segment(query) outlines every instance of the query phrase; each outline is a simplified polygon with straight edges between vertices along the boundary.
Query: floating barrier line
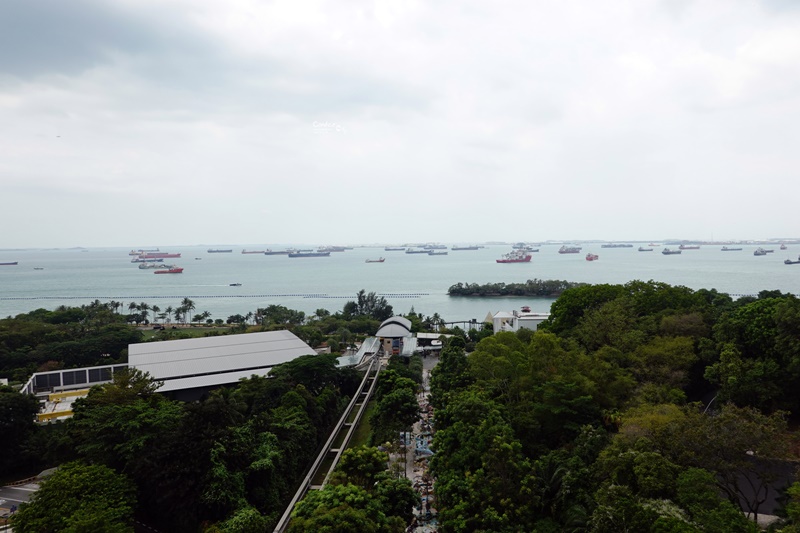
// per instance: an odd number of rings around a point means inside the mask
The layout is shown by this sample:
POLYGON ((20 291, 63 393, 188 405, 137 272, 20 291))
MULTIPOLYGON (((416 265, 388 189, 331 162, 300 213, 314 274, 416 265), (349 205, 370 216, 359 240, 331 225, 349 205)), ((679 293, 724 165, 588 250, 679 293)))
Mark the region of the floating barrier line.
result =
MULTIPOLYGON (((136 295, 114 295, 92 296, 20 296, 16 297, 0 296, 0 301, 29 300, 87 300, 136 299, 146 300, 150 299, 203 298, 219 299, 220 298, 281 298, 294 297, 310 299, 354 299, 355 295, 345 296, 334 296, 323 293, 300 293, 298 294, 265 294, 243 295, 202 295, 192 294, 188 295, 184 294, 178 295, 152 295, 148 296, 136 295)), ((389 294, 379 294, 379 296, 394 298, 419 298, 423 296, 430 296, 430 293, 393 293, 389 294)))

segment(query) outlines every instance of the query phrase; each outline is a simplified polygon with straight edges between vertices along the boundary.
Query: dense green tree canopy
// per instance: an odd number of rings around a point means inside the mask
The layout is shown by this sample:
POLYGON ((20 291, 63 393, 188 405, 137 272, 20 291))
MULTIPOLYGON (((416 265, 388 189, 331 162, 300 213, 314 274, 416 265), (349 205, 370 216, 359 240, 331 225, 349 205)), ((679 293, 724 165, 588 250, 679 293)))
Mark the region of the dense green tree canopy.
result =
POLYGON ((713 290, 695 291, 652 281, 636 281, 621 285, 588 285, 566 289, 553 305, 551 317, 536 333, 501 333, 479 341, 469 355, 452 347, 444 350, 431 382, 437 429, 431 466, 437 478, 436 489, 441 531, 509 530, 618 532, 623 531, 754 531, 743 512, 755 515, 780 491, 789 451, 785 414, 775 409, 789 409, 800 415, 800 392, 797 388, 800 346, 800 305, 794 296, 764 292, 758 298, 734 300, 713 290), (486 486, 502 498, 502 504, 481 490, 486 486), (502 482, 494 484, 491 477, 502 472, 502 482), (524 501, 516 500, 513 494, 525 494, 524 501))
POLYGON ((39 410, 39 404, 35 397, 28 395, 22 395, 10 387, 0 386, 0 472, 13 472, 19 464, 18 450, 25 441, 33 435, 36 429, 34 422, 36 414, 39 410))
POLYGON ((102 465, 90 465, 79 462, 71 462, 60 466, 50 477, 43 481, 29 503, 21 505, 19 511, 12 518, 13 529, 21 533, 40 533, 46 531, 74 532, 101 531, 115 533, 133 532, 133 512, 135 505, 135 489, 133 484, 125 477, 102 465))

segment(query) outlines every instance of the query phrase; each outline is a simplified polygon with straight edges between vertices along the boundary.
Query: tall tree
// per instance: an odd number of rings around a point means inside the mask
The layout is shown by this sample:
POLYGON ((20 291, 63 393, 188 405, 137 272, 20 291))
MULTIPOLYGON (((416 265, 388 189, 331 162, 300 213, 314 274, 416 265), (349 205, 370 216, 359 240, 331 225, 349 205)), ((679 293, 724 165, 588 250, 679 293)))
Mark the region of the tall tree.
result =
POLYGON ((63 464, 49 477, 41 482, 40 488, 35 492, 30 502, 21 504, 19 511, 12 518, 13 530, 22 533, 38 533, 46 531, 62 531, 79 532, 100 531, 112 533, 124 533, 133 532, 133 510, 135 506, 135 490, 133 484, 124 476, 103 465, 89 465, 77 462, 63 464))
POLYGON ((39 407, 38 402, 34 396, 21 394, 10 387, 0 385, 0 436, 0 471, 7 472, 13 472, 18 466, 25 466, 20 463, 21 449, 22 444, 37 430, 34 422, 39 407))

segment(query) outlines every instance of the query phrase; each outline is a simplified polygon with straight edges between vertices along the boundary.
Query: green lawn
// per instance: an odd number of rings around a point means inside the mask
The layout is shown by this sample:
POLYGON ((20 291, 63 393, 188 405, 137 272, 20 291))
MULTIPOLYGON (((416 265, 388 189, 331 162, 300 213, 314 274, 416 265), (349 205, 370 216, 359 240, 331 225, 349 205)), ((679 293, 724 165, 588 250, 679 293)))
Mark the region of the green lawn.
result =
POLYGON ((371 415, 375 409, 376 405, 375 400, 371 400, 367 406, 359 424, 356 428, 348 446, 348 448, 352 448, 368 444, 369 438, 372 430, 369 421, 371 415))
MULTIPOLYGON (((173 338, 198 337, 202 337, 212 332, 224 333, 230 331, 231 328, 227 326, 219 327, 186 327, 180 326, 173 330, 170 326, 166 326, 167 329, 163 330, 166 334, 162 340, 169 340, 173 338), (170 336, 174 333, 175 337, 170 336)), ((162 330, 154 330, 150 327, 142 329, 144 340, 158 340, 162 338, 162 330)))

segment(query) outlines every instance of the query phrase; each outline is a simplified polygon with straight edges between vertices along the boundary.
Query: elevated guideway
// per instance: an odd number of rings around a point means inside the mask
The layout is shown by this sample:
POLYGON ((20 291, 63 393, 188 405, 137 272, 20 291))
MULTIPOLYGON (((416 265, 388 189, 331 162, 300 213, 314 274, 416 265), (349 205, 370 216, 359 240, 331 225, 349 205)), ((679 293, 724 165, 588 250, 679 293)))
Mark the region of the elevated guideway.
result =
POLYGON ((347 447, 355 430, 359 424, 375 388, 378 375, 382 367, 380 352, 377 352, 362 364, 366 365, 366 371, 358 390, 354 395, 341 417, 332 431, 328 439, 306 475, 275 528, 274 533, 283 533, 288 526, 294 506, 306 495, 309 490, 321 490, 327 483, 332 473, 336 467, 343 452, 347 447))

